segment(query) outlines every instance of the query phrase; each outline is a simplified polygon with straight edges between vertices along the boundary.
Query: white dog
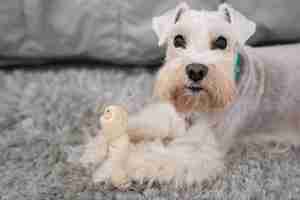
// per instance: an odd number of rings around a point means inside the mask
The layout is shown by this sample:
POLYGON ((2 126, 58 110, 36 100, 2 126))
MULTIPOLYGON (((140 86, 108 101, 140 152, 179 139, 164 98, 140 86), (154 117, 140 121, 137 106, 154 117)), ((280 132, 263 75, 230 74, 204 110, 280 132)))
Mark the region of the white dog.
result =
MULTIPOLYGON (((158 74, 154 89, 154 95, 160 103, 150 105, 144 110, 130 118, 128 132, 131 142, 131 152, 126 169, 131 179, 140 180, 146 179, 173 182, 180 185, 198 183, 215 176, 223 170, 225 155, 238 140, 244 138, 274 138, 282 140, 299 141, 300 109, 300 92, 296 90, 300 80, 300 68, 296 66, 289 66, 285 68, 279 63, 273 63, 272 60, 257 56, 253 50, 245 46, 245 42, 255 33, 256 25, 240 13, 227 4, 220 5, 218 11, 191 10, 186 3, 180 3, 176 8, 159 17, 153 18, 153 28, 159 39, 159 45, 167 45, 165 62, 158 74)), ((101 134, 89 144, 82 158, 82 163, 102 163, 105 154, 101 150, 103 141, 101 134)), ((94 174, 94 181, 105 181, 110 175, 110 162, 103 162, 94 174)))

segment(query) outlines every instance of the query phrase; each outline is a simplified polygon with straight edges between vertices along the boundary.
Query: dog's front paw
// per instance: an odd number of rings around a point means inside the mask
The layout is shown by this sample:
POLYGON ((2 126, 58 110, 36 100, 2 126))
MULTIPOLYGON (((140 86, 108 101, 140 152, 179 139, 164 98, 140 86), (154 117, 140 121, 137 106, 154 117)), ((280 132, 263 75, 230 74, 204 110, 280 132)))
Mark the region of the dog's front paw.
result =
POLYGON ((152 104, 148 106, 140 112, 133 116, 129 118, 129 122, 128 133, 131 140, 150 140, 161 139, 161 140, 168 139, 172 139, 184 135, 185 131, 185 123, 184 119, 179 116, 175 109, 173 105, 166 103, 155 103, 157 104, 152 104))

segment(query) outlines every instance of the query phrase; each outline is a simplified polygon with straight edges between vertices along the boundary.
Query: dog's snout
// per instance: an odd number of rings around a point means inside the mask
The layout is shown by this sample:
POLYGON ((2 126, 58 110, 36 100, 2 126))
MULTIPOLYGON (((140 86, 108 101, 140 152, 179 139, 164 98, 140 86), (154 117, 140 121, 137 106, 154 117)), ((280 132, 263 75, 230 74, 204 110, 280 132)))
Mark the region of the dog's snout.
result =
POLYGON ((194 63, 187 65, 186 68, 186 73, 189 79, 196 82, 199 81, 203 80, 207 74, 208 72, 208 67, 202 64, 194 63))

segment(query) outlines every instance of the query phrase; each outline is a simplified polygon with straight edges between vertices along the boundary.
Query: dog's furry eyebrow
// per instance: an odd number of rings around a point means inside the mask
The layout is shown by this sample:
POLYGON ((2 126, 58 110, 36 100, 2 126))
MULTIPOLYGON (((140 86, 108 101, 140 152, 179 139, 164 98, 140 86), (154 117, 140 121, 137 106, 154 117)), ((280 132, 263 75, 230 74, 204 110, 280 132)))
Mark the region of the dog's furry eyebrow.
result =
POLYGON ((230 24, 231 22, 231 17, 228 9, 226 8, 224 10, 225 18, 230 24))
POLYGON ((177 23, 179 21, 180 17, 184 11, 184 9, 182 8, 180 8, 177 13, 175 19, 174 23, 177 23))

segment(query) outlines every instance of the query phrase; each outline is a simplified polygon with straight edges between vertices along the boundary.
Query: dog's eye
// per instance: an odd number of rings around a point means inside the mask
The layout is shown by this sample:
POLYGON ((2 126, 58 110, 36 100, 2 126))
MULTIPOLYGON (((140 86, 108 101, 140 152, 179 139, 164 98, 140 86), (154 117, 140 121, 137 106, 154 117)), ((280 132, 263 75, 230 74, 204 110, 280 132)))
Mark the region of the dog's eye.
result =
POLYGON ((176 35, 174 38, 174 42, 173 40, 175 48, 185 48, 186 47, 186 43, 185 38, 181 35, 176 35))
POLYGON ((212 47, 212 49, 219 49, 223 50, 227 48, 227 41, 225 37, 221 36, 220 36, 213 42, 212 47))

